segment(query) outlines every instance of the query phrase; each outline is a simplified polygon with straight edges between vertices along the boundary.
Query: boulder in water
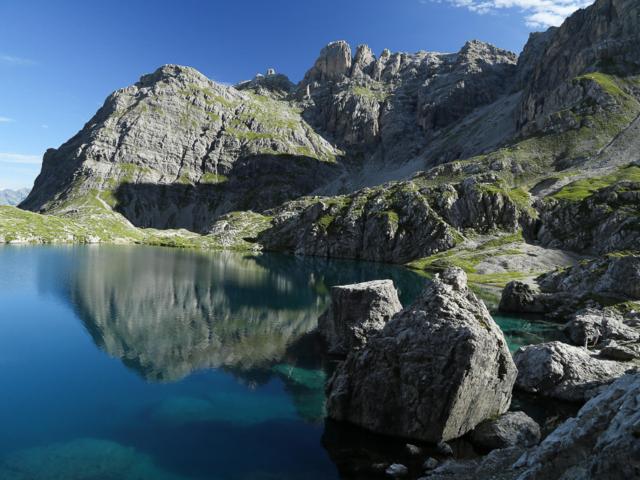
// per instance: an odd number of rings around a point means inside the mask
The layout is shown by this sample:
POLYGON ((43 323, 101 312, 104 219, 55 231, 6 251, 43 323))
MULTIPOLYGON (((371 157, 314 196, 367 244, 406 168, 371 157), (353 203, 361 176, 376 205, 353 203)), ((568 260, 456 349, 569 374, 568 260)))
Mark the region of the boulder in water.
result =
POLYGON ((339 366, 327 385, 327 407, 329 418, 350 422, 375 432, 433 442, 460 437, 477 426, 482 421, 504 413, 510 405, 512 389, 517 373, 504 336, 484 305, 468 288, 466 274, 460 268, 452 268, 436 276, 414 304, 394 316, 377 335, 371 338, 363 349, 350 352, 345 361, 339 366))

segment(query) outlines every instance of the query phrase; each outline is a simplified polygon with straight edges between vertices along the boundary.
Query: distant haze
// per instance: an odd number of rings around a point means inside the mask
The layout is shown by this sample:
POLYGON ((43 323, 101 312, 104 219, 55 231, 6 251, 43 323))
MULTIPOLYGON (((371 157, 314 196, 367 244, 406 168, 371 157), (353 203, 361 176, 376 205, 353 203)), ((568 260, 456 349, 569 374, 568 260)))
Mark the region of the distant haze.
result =
POLYGON ((0 190, 0 205, 8 205, 13 206, 17 205, 25 199, 29 193, 30 189, 26 188, 16 190, 6 189, 0 190))

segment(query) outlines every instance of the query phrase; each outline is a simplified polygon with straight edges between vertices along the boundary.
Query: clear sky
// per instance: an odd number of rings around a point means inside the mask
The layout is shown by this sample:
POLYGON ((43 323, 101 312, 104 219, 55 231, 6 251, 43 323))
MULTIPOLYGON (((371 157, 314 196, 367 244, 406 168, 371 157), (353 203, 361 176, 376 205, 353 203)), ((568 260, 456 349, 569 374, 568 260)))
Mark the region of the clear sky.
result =
POLYGON ((479 39, 519 53, 531 31, 545 29, 551 24, 557 24, 572 11, 588 4, 589 0, 197 0, 0 0, 0 188, 30 187, 39 170, 42 153, 48 148, 57 147, 82 128, 112 91, 133 83, 142 75, 168 62, 192 66, 214 80, 235 83, 272 67, 298 81, 313 63, 321 47, 330 41, 344 39, 354 46, 366 42, 378 55, 385 47, 395 51, 456 51, 469 39, 479 39))

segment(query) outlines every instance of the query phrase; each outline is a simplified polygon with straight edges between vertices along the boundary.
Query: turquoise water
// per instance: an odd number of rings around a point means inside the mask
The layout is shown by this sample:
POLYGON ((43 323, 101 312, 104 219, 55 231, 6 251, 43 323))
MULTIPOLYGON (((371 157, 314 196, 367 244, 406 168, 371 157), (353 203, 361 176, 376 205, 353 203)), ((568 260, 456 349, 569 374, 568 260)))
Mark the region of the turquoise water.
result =
MULTIPOLYGON (((0 437, 0 479, 38 480, 43 479, 340 479, 334 445, 349 437, 334 428, 325 433, 323 388, 328 365, 313 334, 318 315, 327 307, 329 286, 379 278, 393 278, 405 305, 421 290, 424 280, 412 272, 396 267, 369 263, 297 258, 277 255, 252 256, 229 253, 204 253, 145 247, 86 247, 0 247, 0 437)), ((506 329, 512 344, 539 342, 548 335, 545 324, 509 318, 496 318, 506 329)))

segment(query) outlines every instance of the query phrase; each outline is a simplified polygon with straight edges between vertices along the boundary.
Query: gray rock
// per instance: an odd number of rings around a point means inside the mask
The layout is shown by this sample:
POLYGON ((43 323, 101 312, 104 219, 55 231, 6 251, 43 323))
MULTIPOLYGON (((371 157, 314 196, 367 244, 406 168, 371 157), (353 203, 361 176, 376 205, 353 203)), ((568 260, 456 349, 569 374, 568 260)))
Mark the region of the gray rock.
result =
POLYGON ((336 41, 330 43, 322 49, 319 56, 314 65, 307 73, 303 81, 304 85, 316 82, 322 83, 322 82, 339 80, 350 73, 352 61, 351 48, 347 42, 343 41, 336 41))
POLYGON ((512 281, 507 284, 503 290, 499 306, 499 310, 503 312, 538 313, 545 313, 546 307, 541 298, 540 292, 537 286, 519 281, 512 281))
POLYGON ((507 193, 486 188, 484 183, 473 180, 436 187, 425 186, 409 181, 363 189, 349 195, 330 198, 316 198, 287 204, 273 211, 274 226, 260 235, 259 242, 268 250, 283 250, 303 255, 350 258, 401 263, 428 256, 453 247, 459 237, 457 229, 473 228, 477 231, 492 231, 498 228, 516 231, 520 222, 526 222, 529 214, 514 203, 507 193))
POLYGON ((624 324, 622 316, 613 311, 607 310, 587 309, 576 313, 570 321, 565 325, 564 330, 567 335, 573 344, 583 346, 594 346, 598 344, 609 340, 638 341, 640 338, 640 333, 635 329, 624 324))
POLYGON ((610 186, 604 186, 580 201, 566 200, 555 200, 540 202, 538 206, 541 226, 536 235, 537 239, 542 245, 599 255, 618 251, 635 250, 640 243, 640 216, 634 208, 640 200, 640 183, 623 179, 628 176, 623 169, 621 179, 610 186))
POLYGON ((590 8, 579 10, 572 15, 558 28, 553 28, 548 35, 532 37, 530 49, 525 47, 526 56, 534 65, 519 65, 527 77, 519 113, 519 122, 527 134, 538 132, 552 120, 555 113, 572 106, 571 101, 576 101, 566 91, 576 84, 572 80, 598 65, 602 70, 604 65, 615 65, 618 72, 623 75, 637 71, 640 61, 640 56, 636 47, 638 38, 638 3, 634 0, 599 0, 590 8))
POLYGON ((397 478, 404 477, 409 474, 408 473, 408 468, 402 464, 394 463, 389 466, 385 471, 386 474, 392 477, 397 478))
POLYGON ((623 376, 582 407, 577 416, 566 421, 553 432, 538 446, 522 457, 516 465, 520 470, 519 480, 576 479, 592 479, 625 480, 640 477, 640 410, 637 405, 640 394, 640 374, 623 376))
POLYGON ((518 411, 519 412, 508 412, 493 420, 488 420, 480 424, 471 432, 470 439, 475 445, 481 448, 490 450, 509 447, 530 447, 539 443, 541 436, 540 426, 530 417, 526 413, 518 411))
POLYGON ((415 445, 411 444, 406 444, 405 447, 408 453, 413 456, 417 456, 422 454, 422 449, 419 447, 415 445))
POLYGON ((453 451, 452 447, 446 442, 443 440, 441 440, 437 442, 436 447, 437 452, 442 455, 447 456, 452 456, 454 452, 453 451))
MULTIPOLYGON (((540 313, 559 318, 565 318, 586 306, 599 306, 595 299, 612 303, 623 301, 640 299, 640 256, 633 254, 605 256, 583 261, 576 265, 546 273, 535 279, 535 285, 527 284, 517 281, 510 282, 503 291, 500 306, 501 311, 509 312, 540 313)), ((573 328, 573 322, 568 328, 569 334, 575 333, 576 339, 587 340, 581 335, 593 335, 598 332, 580 332, 579 324, 595 326, 594 321, 578 320, 573 328)), ((622 326, 619 332, 610 335, 623 335, 622 330, 631 334, 626 327, 622 326)), ((616 324, 612 322, 606 322, 613 329, 616 324)))
POLYGON ((331 304, 328 310, 319 318, 318 329, 327 342, 331 353, 340 354, 345 354, 354 349, 363 348, 370 336, 380 331, 391 317, 402 309, 396 290, 391 280, 377 280, 351 285, 336 286, 331 288, 331 304))
POLYGON ((432 471, 427 478, 431 480, 476 480, 480 479, 507 480, 585 480, 595 479, 622 480, 640 478, 640 442, 638 438, 640 431, 640 410, 637 406, 640 395, 640 374, 624 375, 583 406, 575 418, 571 418, 562 424, 536 447, 526 449, 515 447, 495 450, 480 460, 450 460, 432 471))
POLYGON ((516 371, 503 334, 491 317, 485 306, 467 287, 465 272, 455 267, 432 280, 414 304, 396 315, 379 334, 370 339, 362 350, 350 352, 345 361, 339 366, 327 385, 327 411, 330 418, 356 424, 375 432, 436 442, 460 437, 488 418, 504 413, 510 404, 512 387, 516 376, 516 371))
POLYGON ((619 344, 615 341, 611 341, 604 345, 603 345, 599 353, 600 357, 612 360, 620 361, 624 362, 634 360, 640 358, 640 345, 636 342, 626 345, 619 344))
POLYGON ((577 298, 596 296, 622 300, 635 300, 640 299, 640 256, 632 254, 628 255, 605 256, 562 270, 555 271, 541 276, 537 280, 543 292, 562 292, 577 298))
POLYGON ((438 465, 438 460, 432 457, 429 457, 424 461, 422 466, 425 471, 429 471, 435 469, 438 465))
POLYGON ((542 344, 522 347, 515 352, 514 358, 518 371, 516 387, 522 390, 548 397, 569 401, 584 402, 601 391, 603 387, 609 384, 629 370, 629 365, 613 361, 600 359, 590 353, 586 349, 572 346, 559 342, 550 342, 542 344))

